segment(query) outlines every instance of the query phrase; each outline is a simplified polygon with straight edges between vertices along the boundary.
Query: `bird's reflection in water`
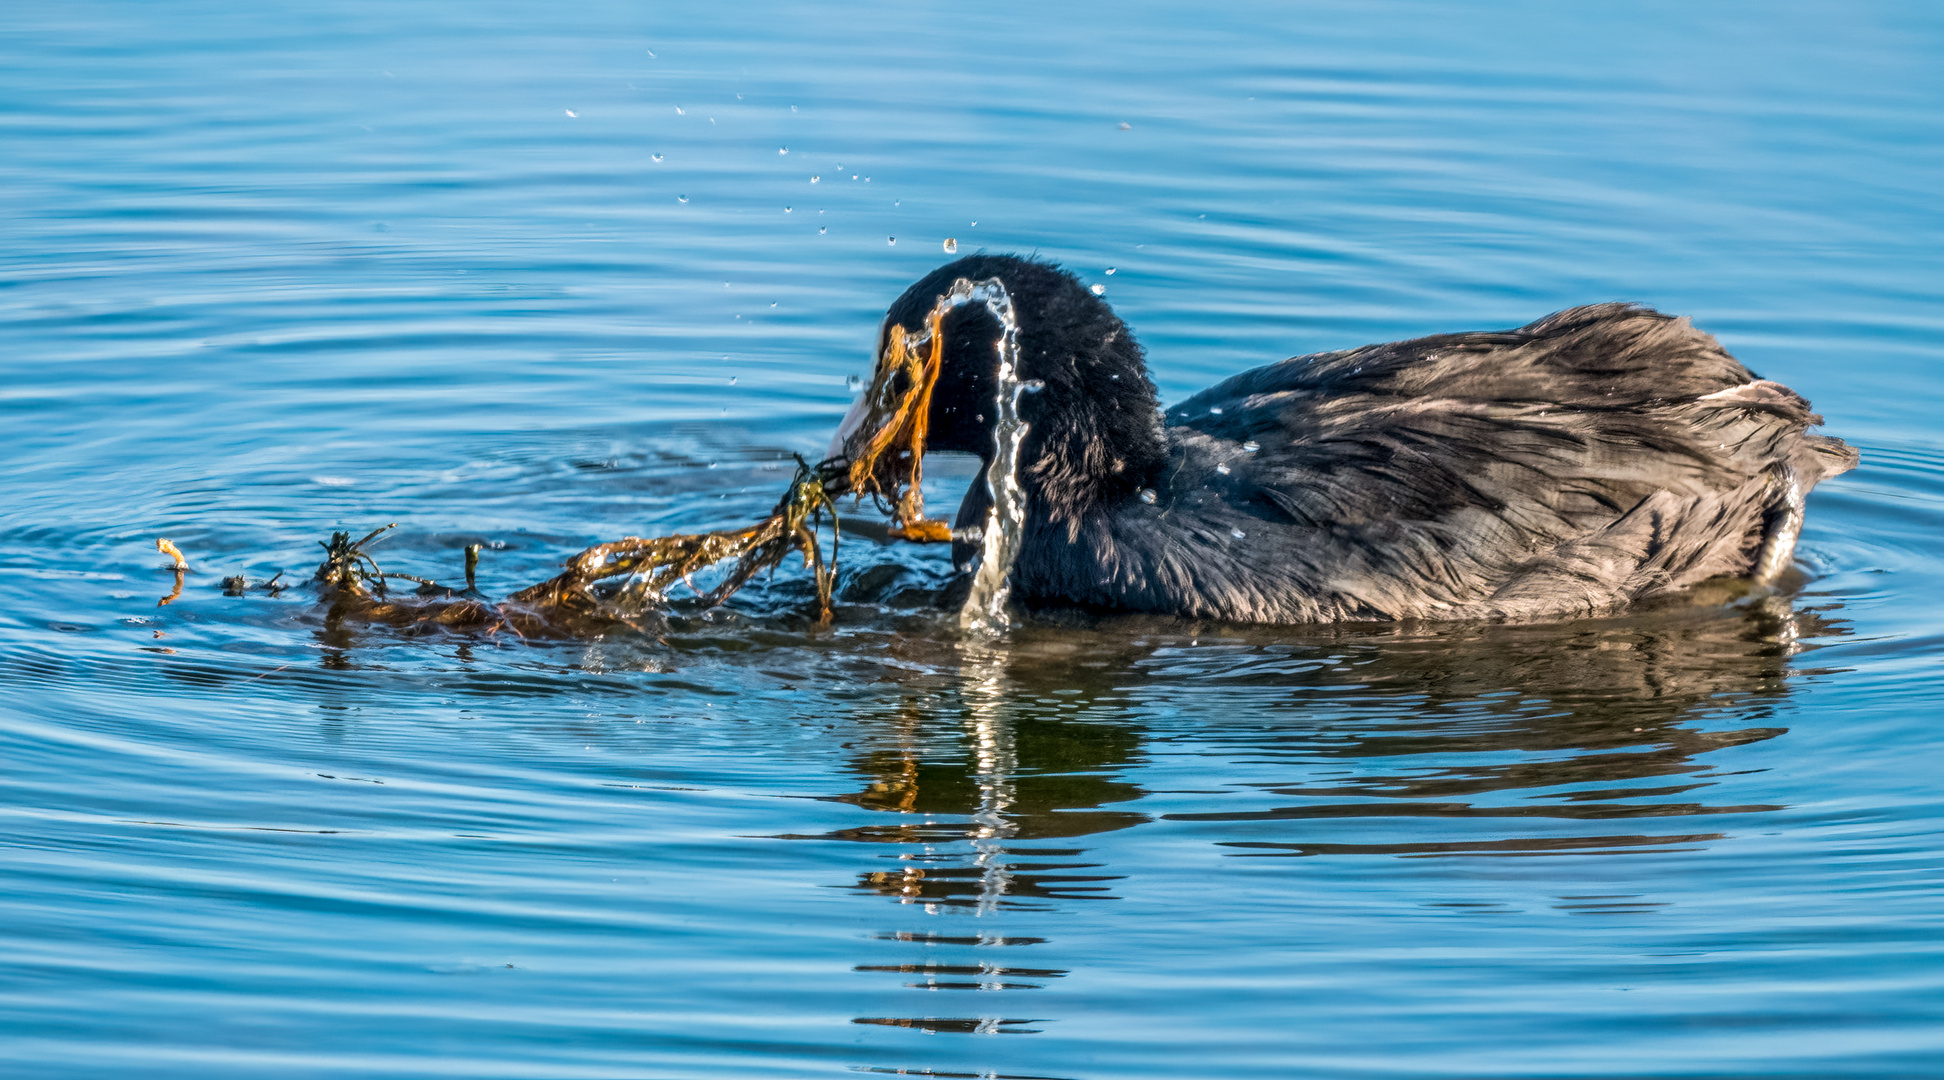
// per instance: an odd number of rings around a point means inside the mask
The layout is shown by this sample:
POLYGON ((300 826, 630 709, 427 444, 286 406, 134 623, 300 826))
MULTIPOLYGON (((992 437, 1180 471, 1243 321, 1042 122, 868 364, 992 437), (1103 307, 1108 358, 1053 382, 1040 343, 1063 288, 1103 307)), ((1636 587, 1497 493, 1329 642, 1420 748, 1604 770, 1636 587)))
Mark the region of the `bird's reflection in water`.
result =
MULTIPOLYGON (((1111 805, 1139 799, 1145 792, 1116 775, 1138 764, 1140 732, 1124 720, 1084 714, 1126 698, 1116 688, 1128 666, 1103 662, 1096 642, 1080 648, 1053 646, 1051 654, 1081 662, 1050 683, 1043 678, 1047 644, 966 642, 960 647, 954 683, 928 701, 913 695, 879 725, 852 761, 865 786, 833 800, 900 814, 900 822, 827 833, 824 838, 897 845, 896 868, 861 872, 856 889, 895 898, 935 915, 948 911, 983 917, 1005 908, 1053 908, 1065 901, 1113 899, 1112 883, 1120 879, 1086 858, 1086 849, 1057 841, 1144 824, 1148 816, 1111 805)), ((1018 948, 1045 945, 1044 938, 994 933, 961 934, 895 931, 878 938, 919 947, 890 963, 859 963, 853 970, 897 976, 906 988, 928 991, 1038 991, 1069 971, 1013 958, 1018 948)), ((915 1029, 929 1033, 1032 1034, 1040 1021, 982 1011, 980 1015, 855 1018, 854 1023, 915 1029)))
POLYGON ((1549 626, 1492 625, 1341 639, 1323 673, 1300 686, 1294 679, 1271 708, 1336 714, 1304 729, 1278 723, 1209 738, 1209 750, 1246 753, 1255 765, 1236 789, 1278 797, 1279 805, 1165 814, 1168 821, 1205 823, 1286 822, 1303 835, 1285 840, 1215 838, 1234 854, 1531 855, 1664 850, 1722 839, 1723 833, 1703 827, 1614 830, 1580 823, 1761 813, 1781 809, 1769 804, 1712 803, 1699 796, 1713 784, 1711 752, 1774 738, 1787 730, 1763 724, 1787 690, 1803 638, 1841 633, 1827 618, 1772 598, 1735 612, 1672 608, 1607 621, 1549 626), (1255 779, 1285 764, 1295 767, 1288 779, 1255 779))
POLYGON ((1014 650, 972 641, 961 646, 955 686, 932 702, 910 697, 863 742, 851 765, 865 780, 861 790, 831 798, 900 815, 897 823, 869 824, 824 835, 829 839, 919 846, 897 854, 898 868, 861 874, 859 888, 916 903, 962 907, 987 915, 1002 905, 1041 905, 1059 899, 1111 898, 1111 876, 1078 859, 1085 849, 1046 842, 1121 829, 1150 820, 1143 814, 1109 806, 1141 798, 1142 790, 1116 776, 1136 763, 1140 734, 1127 722, 1076 717, 1076 700, 1091 701, 1088 691, 1112 691, 1106 679, 1071 678, 1058 696, 1040 697, 1018 681, 1022 663, 1014 650))
MULTIPOLYGON (((1605 828, 1606 821, 1758 814, 1777 807, 1708 802, 1714 751, 1778 737, 1787 730, 1764 723, 1802 670, 1802 641, 1844 632, 1826 616, 1771 598, 1737 608, 1676 606, 1600 621, 1547 625, 1386 626, 1274 631, 1127 620, 1027 626, 1002 643, 961 645, 955 679, 914 678, 899 707, 861 730, 851 760, 862 786, 831 798, 894 817, 808 838, 883 844, 893 867, 860 871, 852 887, 939 915, 981 915, 1112 897, 1132 868, 1104 866, 1072 839, 1154 822, 1184 823, 1234 855, 1524 856, 1678 850, 1724 838, 1719 828, 1605 828), (1233 763, 1233 780, 1197 799, 1207 809, 1147 816, 1134 807, 1147 793, 1133 782, 1152 745, 1233 763), (1287 837, 1263 838, 1264 824, 1290 829, 1287 837), (1247 822, 1245 839, 1222 827, 1247 822)), ((904 977, 904 985, 927 990, 1043 989, 1067 972, 1041 963, 992 960, 995 945, 1045 945, 1039 938, 900 931, 879 937, 922 946, 921 953, 856 968, 904 977)), ((989 1016, 941 1018, 858 1017, 857 1022, 939 1031, 1026 1032, 1029 1021, 989 1016)))

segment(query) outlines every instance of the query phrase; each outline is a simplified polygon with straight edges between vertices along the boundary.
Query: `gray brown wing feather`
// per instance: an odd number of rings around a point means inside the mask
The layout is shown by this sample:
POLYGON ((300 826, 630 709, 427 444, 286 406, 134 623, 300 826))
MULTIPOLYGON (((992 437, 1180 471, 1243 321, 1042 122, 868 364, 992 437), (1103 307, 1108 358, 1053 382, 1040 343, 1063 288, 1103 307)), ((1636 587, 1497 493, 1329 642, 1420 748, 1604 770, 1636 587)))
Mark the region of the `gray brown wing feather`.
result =
POLYGON ((1723 574, 1750 574, 1774 523, 1782 476, 1793 473, 1797 493, 1856 464, 1856 453, 1839 440, 1807 433, 1822 421, 1794 391, 1756 376, 1690 323, 1637 306, 1609 304, 1567 310, 1513 331, 1447 335, 1294 359, 1236 376, 1166 411, 1178 464, 1159 512, 1124 516, 1097 539, 1111 564, 1118 545, 1128 565, 1107 567, 1106 582, 1123 572, 1137 593, 1214 596, 1201 614, 1250 619, 1380 618, 1500 614, 1524 616, 1592 610, 1723 574), (1273 530, 1278 540, 1242 545, 1223 541, 1249 528, 1273 530), (1198 514, 1206 528, 1182 530, 1198 514))

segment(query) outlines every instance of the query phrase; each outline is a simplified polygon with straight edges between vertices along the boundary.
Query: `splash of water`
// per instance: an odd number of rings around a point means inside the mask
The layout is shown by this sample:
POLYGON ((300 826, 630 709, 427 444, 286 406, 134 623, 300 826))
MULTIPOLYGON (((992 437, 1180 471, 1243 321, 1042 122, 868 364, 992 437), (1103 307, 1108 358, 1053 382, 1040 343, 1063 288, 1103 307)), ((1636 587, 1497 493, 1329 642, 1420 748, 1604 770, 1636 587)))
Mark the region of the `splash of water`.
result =
POLYGON ((1039 382, 1018 380, 1014 366, 1002 360, 999 370, 998 421, 995 432, 996 453, 986 472, 986 482, 993 501, 983 532, 981 557, 971 590, 960 612, 960 626, 976 632, 999 633, 1007 629, 1011 621, 1005 610, 1010 593, 1010 576, 1023 535, 1026 512, 1026 496, 1018 477, 1019 450, 1030 425, 1019 418, 1019 400, 1024 393, 1040 389, 1039 382))
POLYGON ((979 634, 999 634, 1011 625, 1005 608, 1010 594, 1010 576, 1022 539, 1026 510, 1026 494, 1017 476, 1020 449, 1029 426, 1019 415, 1020 397, 1043 387, 1041 380, 1020 380, 1017 311, 1003 282, 997 277, 976 282, 960 277, 936 302, 922 332, 906 335, 902 345, 911 355, 923 350, 944 312, 970 304, 982 304, 1001 326, 1001 334, 994 343, 998 361, 995 401, 995 451, 984 479, 992 499, 985 525, 961 530, 957 536, 981 543, 981 554, 969 594, 959 613, 960 627, 979 634))
POLYGON ((960 627, 976 633, 998 634, 1011 625, 1005 609, 1010 593, 1010 576, 1023 535, 1027 498, 1018 478, 1019 451, 1029 425, 1019 417, 1019 403, 1023 394, 1041 389, 1043 382, 1018 378, 1019 347, 1016 310, 1002 280, 993 277, 976 283, 961 277, 938 301, 942 308, 981 302, 1003 329, 995 345, 999 360, 996 395, 995 454, 985 473, 992 506, 981 534, 981 555, 970 592, 959 612, 960 627))

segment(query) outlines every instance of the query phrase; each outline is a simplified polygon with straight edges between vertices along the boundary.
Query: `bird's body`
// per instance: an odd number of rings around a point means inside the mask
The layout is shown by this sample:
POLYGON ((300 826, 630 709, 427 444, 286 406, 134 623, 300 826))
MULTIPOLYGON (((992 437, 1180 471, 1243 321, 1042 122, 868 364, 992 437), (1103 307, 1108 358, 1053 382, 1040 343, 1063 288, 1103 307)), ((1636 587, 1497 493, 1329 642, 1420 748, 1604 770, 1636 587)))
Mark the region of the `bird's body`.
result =
MULTIPOLYGON (((1005 257, 975 256, 938 270, 904 294, 885 322, 911 325, 954 278, 1000 278, 1018 310, 1021 376, 1045 385, 1020 401, 1028 429, 1019 467, 1028 513, 1010 583, 1020 602, 1270 623, 1427 618, 1532 618, 1590 614, 1720 576, 1769 578, 1789 560, 1809 487, 1856 464, 1856 453, 1839 440, 1807 432, 1819 419, 1793 390, 1758 378, 1687 321, 1621 303, 1569 309, 1516 330, 1453 334, 1290 359, 1237 375, 1161 413, 1132 335, 1105 305, 1057 267, 1005 257)), ((971 451, 991 463, 995 323, 968 307, 943 326, 946 359, 930 404, 931 449, 971 451)), ((960 527, 984 523, 991 495, 976 482, 957 516, 960 527)), ((964 543, 953 554, 963 564, 976 556, 964 543)))

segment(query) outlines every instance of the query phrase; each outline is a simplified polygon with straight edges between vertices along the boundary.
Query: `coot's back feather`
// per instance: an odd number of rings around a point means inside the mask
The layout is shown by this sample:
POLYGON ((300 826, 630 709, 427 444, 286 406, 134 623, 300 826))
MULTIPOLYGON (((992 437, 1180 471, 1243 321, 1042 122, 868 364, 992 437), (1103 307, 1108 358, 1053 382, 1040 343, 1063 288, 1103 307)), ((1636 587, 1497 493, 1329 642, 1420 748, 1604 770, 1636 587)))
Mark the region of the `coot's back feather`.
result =
POLYGON ((1578 615, 1751 568, 1769 521, 1788 498, 1793 468, 1798 491, 1855 464, 1855 452, 1837 440, 1805 433, 1821 420, 1793 390, 1759 379, 1688 322, 1633 305, 1607 304, 1567 310, 1514 331, 1446 335, 1297 358, 1241 374, 1165 411, 1171 455, 1155 500, 1087 521, 1072 544, 1047 536, 1017 571, 1021 594, 1243 622, 1578 615))

